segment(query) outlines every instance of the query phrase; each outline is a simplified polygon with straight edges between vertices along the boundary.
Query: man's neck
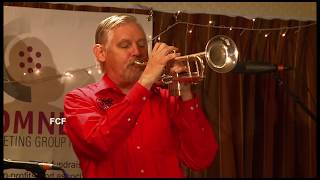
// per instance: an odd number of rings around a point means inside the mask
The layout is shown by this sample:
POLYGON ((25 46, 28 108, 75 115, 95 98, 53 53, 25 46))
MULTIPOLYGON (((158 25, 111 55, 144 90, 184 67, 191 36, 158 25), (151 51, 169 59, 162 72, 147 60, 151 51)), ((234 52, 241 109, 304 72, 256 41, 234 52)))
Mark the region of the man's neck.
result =
POLYGON ((128 94, 128 93, 133 86, 133 85, 124 87, 118 86, 119 88, 124 94, 128 94))
POLYGON ((116 81, 116 84, 121 91, 125 94, 129 94, 128 93, 134 85, 136 83, 117 83, 116 81))
POLYGON ((109 74, 107 74, 107 75, 112 82, 125 94, 127 94, 134 85, 135 83, 136 82, 132 83, 126 82, 120 81, 122 80, 118 77, 113 76, 111 73, 109 74))

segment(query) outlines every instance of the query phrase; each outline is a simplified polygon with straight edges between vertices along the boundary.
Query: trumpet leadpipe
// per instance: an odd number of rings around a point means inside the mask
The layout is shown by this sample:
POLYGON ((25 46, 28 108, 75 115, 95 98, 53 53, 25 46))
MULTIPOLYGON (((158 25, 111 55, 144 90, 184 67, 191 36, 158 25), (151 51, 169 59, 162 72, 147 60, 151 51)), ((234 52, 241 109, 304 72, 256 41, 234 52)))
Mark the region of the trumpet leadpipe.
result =
MULTIPOLYGON (((179 62, 184 61, 191 60, 190 58, 202 57, 205 56, 205 52, 198 52, 200 53, 196 53, 188 55, 181 56, 177 57, 170 61, 175 61, 179 62)), ((136 64, 142 66, 146 66, 147 62, 146 62, 143 60, 138 59, 133 62, 136 64)))

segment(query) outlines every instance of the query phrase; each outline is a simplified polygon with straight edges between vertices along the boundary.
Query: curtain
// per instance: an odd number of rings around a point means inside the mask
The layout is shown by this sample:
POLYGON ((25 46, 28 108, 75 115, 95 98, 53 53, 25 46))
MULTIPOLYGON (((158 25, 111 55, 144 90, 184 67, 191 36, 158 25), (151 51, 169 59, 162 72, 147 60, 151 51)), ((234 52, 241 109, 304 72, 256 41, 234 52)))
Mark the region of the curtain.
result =
MULTIPOLYGON (((195 172, 186 168, 187 177, 316 177, 316 121, 304 109, 310 110, 314 115, 316 111, 316 43, 316 25, 314 21, 305 21, 255 18, 255 21, 241 17, 232 17, 221 15, 203 14, 169 13, 153 11, 153 37, 166 30, 157 40, 178 47, 180 52, 185 55, 204 51, 207 41, 216 35, 225 35, 233 39, 237 46, 239 54, 239 62, 253 61, 274 64, 284 64, 292 67, 292 70, 277 73, 243 74, 231 72, 227 73, 218 73, 206 68, 206 78, 193 88, 200 98, 202 106, 211 124, 219 143, 219 150, 215 160, 209 168, 201 172, 195 172), (297 26, 301 28, 285 28, 281 30, 253 30, 257 29, 266 29, 297 26), (178 24, 172 28, 166 29, 177 22, 187 22, 191 24, 178 24), (197 26, 193 24, 211 25, 221 27, 197 26)), ((38 3, 4 3, 8 5, 41 8, 88 11, 149 14, 148 10, 105 7, 81 6, 62 4, 38 3)))
POLYGON ((154 37, 167 29, 157 40, 178 47, 182 55, 190 54, 204 51, 207 41, 216 35, 225 35, 233 39, 237 46, 239 53, 239 62, 263 62, 273 64, 284 64, 293 68, 292 70, 275 73, 243 74, 231 72, 227 73, 218 73, 211 70, 207 71, 205 80, 194 88, 200 95, 203 107, 211 123, 219 142, 219 151, 214 163, 207 171, 199 173, 188 171, 190 177, 316 177, 316 121, 304 111, 303 106, 315 114, 316 108, 316 22, 305 21, 273 19, 269 20, 258 18, 254 20, 241 17, 230 17, 222 15, 175 13, 154 12, 154 37), (177 22, 188 22, 189 24, 179 24, 168 30, 168 27, 177 22), (286 28, 279 30, 272 30, 269 28, 292 27, 300 25, 300 28, 286 28), (194 24, 209 25, 211 26, 198 26, 194 24), (251 29, 270 29, 260 31, 251 29), (278 77, 279 81, 274 77, 278 77))

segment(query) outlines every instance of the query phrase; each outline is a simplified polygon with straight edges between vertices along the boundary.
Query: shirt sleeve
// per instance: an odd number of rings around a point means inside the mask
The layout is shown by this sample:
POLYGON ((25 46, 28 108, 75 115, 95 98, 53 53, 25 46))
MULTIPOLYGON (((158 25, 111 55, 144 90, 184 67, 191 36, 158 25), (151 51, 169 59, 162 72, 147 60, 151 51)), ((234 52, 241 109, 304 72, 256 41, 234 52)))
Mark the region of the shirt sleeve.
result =
POLYGON ((173 120, 175 124, 179 146, 179 157, 185 165, 194 170, 201 170, 210 166, 216 155, 218 149, 218 145, 214 134, 210 124, 204 113, 200 107, 199 104, 198 98, 196 98, 186 101, 182 101, 181 99, 177 99, 178 101, 178 111, 173 116, 173 120))
POLYGON ((110 151, 122 142, 130 133, 134 126, 137 119, 143 108, 143 106, 150 95, 150 91, 142 86, 137 82, 124 99, 120 102, 112 106, 103 113, 99 112, 93 98, 88 96, 82 91, 78 89, 69 93, 65 96, 64 107, 64 114, 66 118, 66 122, 63 129, 70 139, 77 155, 86 156, 90 158, 94 158, 96 160, 101 160, 101 154, 108 156, 110 151))

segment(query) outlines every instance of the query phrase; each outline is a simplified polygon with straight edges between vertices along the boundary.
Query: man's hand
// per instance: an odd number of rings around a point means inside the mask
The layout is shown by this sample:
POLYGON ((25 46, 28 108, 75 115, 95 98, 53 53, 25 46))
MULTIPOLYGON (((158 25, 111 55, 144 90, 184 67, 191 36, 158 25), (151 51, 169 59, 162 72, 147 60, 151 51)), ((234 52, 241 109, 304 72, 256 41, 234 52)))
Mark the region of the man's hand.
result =
MULTIPOLYGON (((193 97, 191 89, 191 84, 189 83, 180 83, 181 97, 183 101, 186 101, 192 99, 193 97)), ((172 72, 177 73, 187 72, 188 70, 184 62, 180 62, 182 63, 174 63, 173 67, 169 70, 172 72)))
POLYGON ((150 89, 153 84, 158 81, 163 72, 163 70, 169 60, 171 60, 179 56, 181 54, 179 53, 173 53, 171 52, 176 51, 179 49, 173 46, 169 46, 166 44, 157 42, 154 47, 151 54, 151 57, 148 62, 146 67, 139 80, 138 81, 140 84, 148 89, 150 89))

